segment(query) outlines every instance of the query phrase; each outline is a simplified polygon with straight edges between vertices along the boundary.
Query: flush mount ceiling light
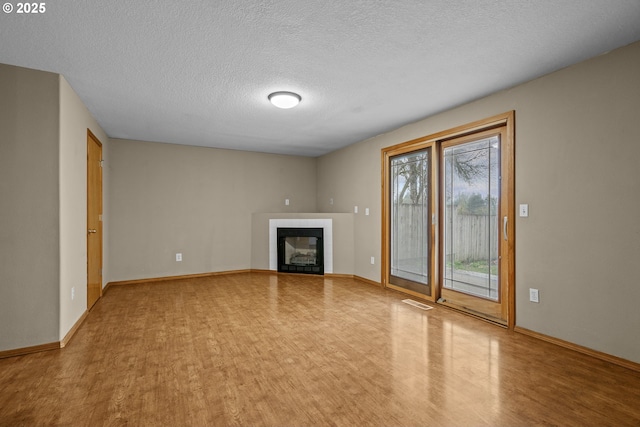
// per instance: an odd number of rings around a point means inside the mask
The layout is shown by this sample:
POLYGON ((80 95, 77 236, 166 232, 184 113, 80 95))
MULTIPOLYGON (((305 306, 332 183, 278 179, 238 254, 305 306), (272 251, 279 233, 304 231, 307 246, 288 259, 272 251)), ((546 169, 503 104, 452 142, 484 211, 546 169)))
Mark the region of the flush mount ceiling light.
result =
POLYGON ((273 105, 279 108, 286 109, 292 108, 296 106, 301 100, 301 96, 295 93, 291 92, 284 91, 280 91, 269 94, 268 98, 273 105))

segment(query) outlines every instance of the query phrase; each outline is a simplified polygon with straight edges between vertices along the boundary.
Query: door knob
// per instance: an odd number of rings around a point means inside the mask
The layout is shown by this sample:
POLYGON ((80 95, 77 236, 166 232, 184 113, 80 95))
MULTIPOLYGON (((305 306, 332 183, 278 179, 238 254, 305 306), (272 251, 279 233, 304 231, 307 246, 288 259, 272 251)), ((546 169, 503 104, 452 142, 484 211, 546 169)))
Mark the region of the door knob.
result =
POLYGON ((90 233, 97 233, 97 230, 95 229, 89 229, 88 232, 88 233, 92 234, 90 233))

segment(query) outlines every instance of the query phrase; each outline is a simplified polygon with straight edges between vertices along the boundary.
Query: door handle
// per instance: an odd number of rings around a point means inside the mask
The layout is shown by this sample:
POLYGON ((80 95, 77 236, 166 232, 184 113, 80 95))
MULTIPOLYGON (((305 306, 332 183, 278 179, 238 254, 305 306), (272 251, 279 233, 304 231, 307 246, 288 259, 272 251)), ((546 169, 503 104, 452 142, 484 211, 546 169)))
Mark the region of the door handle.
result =
POLYGON ((88 233, 90 234, 95 233, 97 233, 97 230, 95 229, 88 229, 88 233))
POLYGON ((505 216, 503 218, 503 234, 505 242, 507 239, 508 241, 508 234, 507 230, 508 218, 509 217, 505 216))

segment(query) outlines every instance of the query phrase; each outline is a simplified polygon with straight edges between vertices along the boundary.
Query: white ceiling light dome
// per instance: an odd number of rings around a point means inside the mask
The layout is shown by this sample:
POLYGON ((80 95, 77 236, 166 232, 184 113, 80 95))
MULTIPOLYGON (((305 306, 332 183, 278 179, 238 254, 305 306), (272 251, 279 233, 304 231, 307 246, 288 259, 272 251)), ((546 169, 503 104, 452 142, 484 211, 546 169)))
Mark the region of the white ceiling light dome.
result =
POLYGON ((299 104, 301 100, 301 96, 295 93, 286 91, 280 91, 271 93, 268 97, 269 101, 275 106, 279 108, 286 109, 292 108, 299 104))

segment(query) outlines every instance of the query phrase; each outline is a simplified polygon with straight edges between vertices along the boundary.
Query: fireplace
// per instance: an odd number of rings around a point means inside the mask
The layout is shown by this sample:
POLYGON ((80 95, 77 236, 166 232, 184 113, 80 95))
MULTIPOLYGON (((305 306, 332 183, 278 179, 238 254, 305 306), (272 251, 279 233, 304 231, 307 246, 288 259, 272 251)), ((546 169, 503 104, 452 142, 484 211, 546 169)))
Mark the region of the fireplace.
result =
POLYGON ((323 228, 285 228, 277 227, 277 271, 282 272, 324 275, 324 269, 323 228))

